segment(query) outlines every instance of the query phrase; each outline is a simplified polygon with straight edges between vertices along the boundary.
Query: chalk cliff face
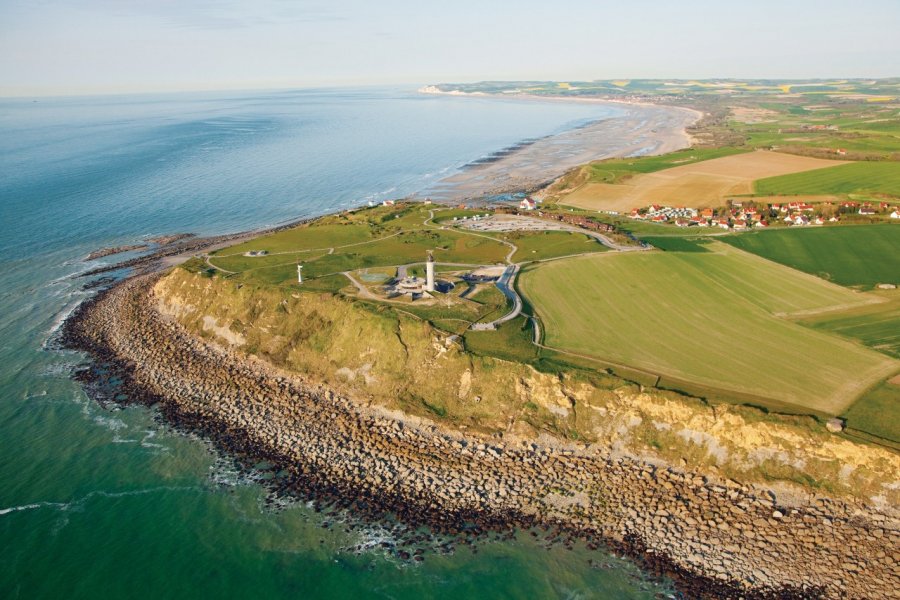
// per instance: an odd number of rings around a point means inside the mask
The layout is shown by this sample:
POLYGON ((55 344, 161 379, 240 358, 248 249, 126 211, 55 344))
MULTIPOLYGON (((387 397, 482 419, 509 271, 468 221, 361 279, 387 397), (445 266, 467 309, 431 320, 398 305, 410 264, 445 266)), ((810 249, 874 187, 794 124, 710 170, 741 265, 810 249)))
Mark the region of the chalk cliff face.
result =
POLYGON ((710 406, 698 400, 659 390, 647 390, 609 376, 578 373, 548 374, 523 364, 468 354, 456 339, 411 316, 328 294, 299 293, 289 289, 257 288, 176 268, 153 287, 156 309, 193 333, 240 354, 250 355, 360 401, 430 419, 452 427, 489 434, 502 433, 505 439, 555 439, 592 443, 605 452, 657 460, 742 480, 785 484, 786 488, 851 493, 883 506, 900 504, 900 457, 884 449, 860 445, 829 433, 811 418, 769 416, 749 407, 710 406))
MULTIPOLYGON (((424 524, 451 534, 499 528, 545 526, 585 539, 592 546, 604 541, 658 572, 672 573, 688 598, 889 598, 900 585, 897 563, 900 527, 896 509, 851 497, 828 496, 822 488, 843 484, 823 478, 817 490, 784 484, 752 485, 747 479, 768 469, 769 479, 800 480, 821 465, 851 466, 847 479, 857 478, 889 504, 896 501, 881 481, 897 474, 897 459, 888 452, 834 440, 806 421, 760 423, 761 415, 732 407, 712 409, 696 401, 610 381, 607 388, 581 377, 540 374, 523 365, 470 358, 420 322, 418 328, 368 327, 369 309, 334 297, 292 296, 290 291, 239 289, 235 284, 177 270, 155 282, 152 275, 123 282, 81 306, 67 322, 62 335, 67 346, 89 352, 99 365, 80 374, 87 381, 119 380, 115 397, 156 405, 167 420, 208 437, 226 452, 272 463, 286 474, 277 484, 315 502, 331 502, 367 518, 379 518, 387 511, 413 526, 424 524), (432 408, 428 420, 338 393, 293 369, 312 368, 362 394, 393 368, 399 354, 380 354, 372 332, 399 338, 401 365, 456 364, 452 384, 418 375, 390 384, 405 390, 421 381, 427 390, 445 388, 446 413, 432 408), (488 390, 480 379, 511 385, 506 397, 519 412, 488 414, 485 427, 507 424, 502 438, 451 430, 465 418, 477 422, 475 390, 488 390), (522 426, 527 409, 565 420, 596 437, 596 444, 574 443, 522 426), (748 468, 739 482, 712 474, 713 462, 721 473, 761 459, 775 465, 748 468), (289 329, 288 321, 299 314, 320 318, 319 329, 289 329), (274 367, 263 352, 268 335, 286 337, 270 350, 287 367, 274 367), (359 336, 341 336, 337 330, 350 322, 359 336), (679 466, 659 460, 679 455, 686 461, 679 466), (371 353, 359 358, 361 344, 371 353), (355 359, 343 365, 335 356, 355 359), (321 335, 334 329, 335 340, 321 335)), ((371 401, 391 407, 389 395, 371 401)))

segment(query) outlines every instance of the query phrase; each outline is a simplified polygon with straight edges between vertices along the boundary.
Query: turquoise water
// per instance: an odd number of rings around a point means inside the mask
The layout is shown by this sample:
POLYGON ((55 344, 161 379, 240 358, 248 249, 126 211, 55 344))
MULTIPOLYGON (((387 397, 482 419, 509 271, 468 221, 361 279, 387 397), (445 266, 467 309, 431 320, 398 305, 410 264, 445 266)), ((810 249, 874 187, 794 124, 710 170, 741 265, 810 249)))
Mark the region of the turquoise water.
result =
POLYGON ((87 294, 71 276, 90 267, 81 260, 90 250, 172 232, 220 233, 263 226, 417 191, 464 164, 524 138, 550 134, 613 113, 612 109, 584 105, 430 97, 391 88, 291 92, 17 100, 0 100, 0 482, 0 598, 177 598, 200 597, 328 598, 564 597, 571 598, 650 598, 658 589, 628 563, 584 548, 546 550, 526 533, 448 554, 430 553, 422 564, 400 561, 379 549, 377 542, 388 535, 375 525, 367 530, 322 527, 325 518, 301 503, 269 508, 263 487, 214 454, 204 441, 170 431, 147 409, 107 410, 91 400, 68 376, 82 356, 53 349, 53 336, 62 318, 87 294), (360 552, 345 550, 360 543, 368 548, 360 552))

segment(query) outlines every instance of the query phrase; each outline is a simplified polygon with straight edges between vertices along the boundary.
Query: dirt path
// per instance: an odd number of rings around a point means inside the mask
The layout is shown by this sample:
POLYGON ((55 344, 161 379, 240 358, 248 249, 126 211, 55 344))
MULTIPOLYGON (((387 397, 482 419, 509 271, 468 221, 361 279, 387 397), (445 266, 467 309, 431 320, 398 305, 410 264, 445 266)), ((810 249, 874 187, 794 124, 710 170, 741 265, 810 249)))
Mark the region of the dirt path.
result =
POLYGON ((214 269, 222 272, 226 274, 232 275, 237 274, 236 272, 227 270, 218 266, 214 264, 210 261, 210 257, 207 253, 204 256, 205 263, 210 267, 214 269))

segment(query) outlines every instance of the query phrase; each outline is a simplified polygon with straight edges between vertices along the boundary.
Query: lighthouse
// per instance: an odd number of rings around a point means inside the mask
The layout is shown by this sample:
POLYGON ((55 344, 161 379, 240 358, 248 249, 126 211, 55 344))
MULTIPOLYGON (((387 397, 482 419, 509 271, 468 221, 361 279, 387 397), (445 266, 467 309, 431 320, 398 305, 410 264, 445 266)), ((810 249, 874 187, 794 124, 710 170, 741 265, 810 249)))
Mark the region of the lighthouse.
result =
POLYGON ((433 256, 430 251, 427 256, 426 267, 426 281, 425 290, 428 292, 435 292, 435 286, 434 267, 435 265, 433 256))
POLYGON ((299 264, 298 263, 297 268, 298 284, 302 284, 303 283, 302 274, 302 270, 303 266, 299 264))

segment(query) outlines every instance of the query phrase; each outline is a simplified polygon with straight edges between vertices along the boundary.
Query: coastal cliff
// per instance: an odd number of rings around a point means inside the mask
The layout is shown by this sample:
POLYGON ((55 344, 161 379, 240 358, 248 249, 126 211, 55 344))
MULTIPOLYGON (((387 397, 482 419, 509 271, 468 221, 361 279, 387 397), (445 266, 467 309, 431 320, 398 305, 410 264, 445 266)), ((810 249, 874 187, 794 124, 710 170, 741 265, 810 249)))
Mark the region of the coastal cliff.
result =
POLYGON ((697 401, 610 380, 537 372, 531 366, 469 355, 450 338, 413 319, 399 323, 347 300, 286 292, 273 304, 264 292, 177 269, 168 275, 136 278, 117 285, 81 307, 65 326, 66 343, 90 353, 101 368, 85 374, 90 380, 112 371, 122 376, 130 400, 158 405, 168 420, 210 436, 225 450, 270 460, 292 474, 284 485, 300 495, 336 503, 374 518, 388 510, 404 520, 452 533, 479 528, 549 526, 627 551, 649 567, 674 575, 688 595, 712 597, 888 597, 897 587, 898 525, 893 487, 898 471, 897 457, 888 451, 860 446, 826 434, 807 423, 765 423, 736 407, 708 407, 697 401), (820 478, 818 490, 785 484, 810 471, 820 478), (738 483, 756 478, 765 463, 778 485, 738 483), (582 432, 586 442, 573 443, 551 433, 582 432), (865 495, 846 496, 851 485, 865 495), (680 455, 677 469, 665 460, 680 455), (724 477, 733 473, 747 474, 737 480, 724 477))

